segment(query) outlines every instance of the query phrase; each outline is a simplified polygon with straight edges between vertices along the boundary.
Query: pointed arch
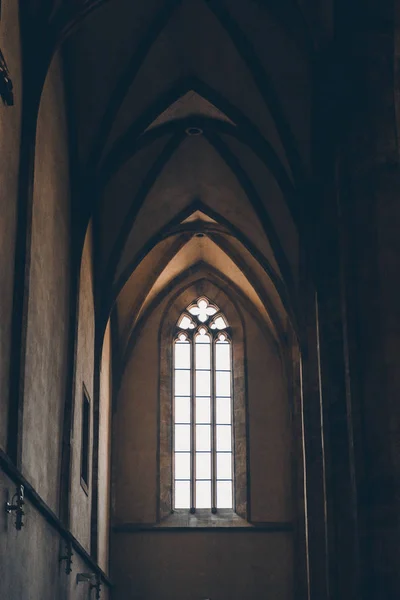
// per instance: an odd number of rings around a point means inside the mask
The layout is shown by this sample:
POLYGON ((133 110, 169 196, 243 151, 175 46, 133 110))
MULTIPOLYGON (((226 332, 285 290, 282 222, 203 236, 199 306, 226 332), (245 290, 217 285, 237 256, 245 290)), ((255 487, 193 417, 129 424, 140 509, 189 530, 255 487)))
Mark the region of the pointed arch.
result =
MULTIPOLYGON (((279 343, 284 344, 286 339, 283 322, 278 308, 274 304, 265 288, 259 281, 253 269, 246 263, 223 237, 219 235, 210 236, 210 239, 233 263, 243 275, 245 279, 260 300, 274 329, 275 336, 279 343)), ((184 237, 178 237, 172 246, 161 259, 154 269, 150 278, 144 285, 144 289, 138 296, 135 301, 134 306, 131 306, 129 312, 133 315, 139 315, 138 320, 129 323, 128 329, 125 328, 125 333, 124 338, 129 339, 141 317, 147 309, 145 305, 146 298, 150 293, 156 283, 158 278, 178 251, 184 247, 189 240, 184 237)), ((289 311, 288 316, 291 318, 294 328, 296 328, 296 321, 289 311)), ((229 285, 234 285, 230 278, 225 278, 229 285)), ((248 296, 241 291, 241 296, 249 300, 248 296)), ((204 265, 209 265, 203 261, 199 262, 204 265)), ((173 282, 170 282, 167 287, 171 286, 173 282)))
MULTIPOLYGON (((245 171, 238 161, 221 140, 212 137, 210 142, 225 163, 235 176, 253 208, 260 222, 266 236, 271 246, 287 286, 293 291, 293 278, 290 265, 268 213, 245 171)), ((105 273, 104 283, 113 281, 117 265, 129 236, 134 221, 145 201, 157 178, 162 172, 169 160, 185 137, 183 132, 179 137, 172 138, 148 172, 126 216, 120 233, 111 253, 105 273)))
POLYGON ((199 199, 195 199, 190 205, 186 207, 154 235, 139 251, 132 259, 114 284, 109 279, 106 288, 109 292, 105 293, 99 326, 103 328, 118 296, 134 271, 159 242, 177 234, 187 234, 192 235, 197 228, 194 224, 181 222, 197 211, 201 211, 217 222, 216 226, 211 223, 202 225, 200 230, 212 235, 226 234, 238 240, 250 253, 260 265, 269 278, 293 324, 294 328, 297 332, 297 312, 294 294, 289 295, 285 282, 281 279, 267 259, 251 241, 248 237, 221 215, 212 209, 199 199), (217 227, 219 222, 224 229, 217 227))
POLYGON ((190 279, 186 286, 192 285, 192 279, 199 275, 198 279, 213 282, 222 289, 230 289, 235 296, 246 308, 248 312, 258 324, 260 330, 273 345, 277 353, 281 356, 281 347, 260 313, 256 307, 252 302, 237 285, 217 269, 210 264, 200 261, 174 278, 168 285, 164 287, 150 303, 132 329, 129 337, 123 357, 121 357, 121 379, 128 362, 130 356, 146 325, 148 319, 159 306, 166 297, 175 289, 184 289, 186 280, 190 279))

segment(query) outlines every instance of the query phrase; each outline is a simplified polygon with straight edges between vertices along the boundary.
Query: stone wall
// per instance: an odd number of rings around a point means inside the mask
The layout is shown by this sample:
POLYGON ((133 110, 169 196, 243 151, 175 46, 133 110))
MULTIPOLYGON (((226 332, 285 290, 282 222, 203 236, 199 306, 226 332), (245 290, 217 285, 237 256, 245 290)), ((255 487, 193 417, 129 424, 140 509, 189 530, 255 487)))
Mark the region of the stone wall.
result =
MULTIPOLYGON (((25 487, 24 526, 19 532, 15 527, 15 515, 2 511, 0 517, 0 597, 9 600, 87 599, 95 596, 88 583, 77 583, 76 577, 79 572, 98 574, 102 582, 101 599, 108 599, 107 559, 108 529, 108 497, 102 510, 102 572, 90 554, 91 506, 90 489, 87 497, 80 486, 81 416, 81 393, 83 382, 93 397, 94 349, 94 306, 91 234, 89 229, 82 257, 79 298, 74 299, 71 284, 74 276, 72 247, 76 240, 72 230, 70 186, 70 152, 62 57, 56 53, 48 72, 41 98, 34 149, 32 209, 29 202, 20 204, 20 215, 17 210, 21 176, 21 158, 20 139, 22 96, 18 3, 6 0, 3 4, 0 24, 1 44, 14 83, 15 107, 0 106, 0 200, 2 207, 0 223, 1 242, 0 265, 1 294, 0 305, 0 501, 10 501, 21 483, 25 487), (60 482, 70 480, 71 530, 60 506, 60 482), (15 270, 14 251, 18 223, 21 241, 24 236, 28 243, 27 252, 15 270), (25 307, 13 316, 19 323, 14 335, 14 355, 11 348, 12 303, 25 307), (73 406, 73 432, 65 426, 65 404, 68 397, 73 406), (75 327, 71 320, 73 304, 78 299, 75 358, 71 355, 75 327), (59 561, 69 545, 73 550, 72 573, 65 573, 66 560, 59 561), (67 440, 72 444, 72 464, 62 465, 62 459, 67 440), (18 270, 19 278, 18 299, 14 294, 13 279, 18 270), (8 441, 8 412, 14 415, 8 441), (76 393, 72 400, 69 382, 75 381, 76 393), (9 385, 13 380, 14 385, 10 400, 9 385), (10 363, 18 366, 10 373, 10 363), (18 374, 20 356, 22 373, 18 374), (13 451, 7 456, 10 444, 13 451)), ((103 465, 104 487, 108 486, 109 446, 106 441, 109 424, 110 385, 106 381, 103 393, 103 465)), ((111 372, 109 350, 103 361, 103 370, 111 372)), ((63 496, 62 504, 69 505, 63 496)))
POLYGON ((66 396, 67 360, 69 324, 70 244, 70 208, 67 128, 65 114, 63 79, 60 57, 55 56, 44 87, 39 113, 36 142, 32 220, 31 257, 27 322, 23 414, 22 470, 54 512, 58 512, 58 504, 63 408, 66 396))

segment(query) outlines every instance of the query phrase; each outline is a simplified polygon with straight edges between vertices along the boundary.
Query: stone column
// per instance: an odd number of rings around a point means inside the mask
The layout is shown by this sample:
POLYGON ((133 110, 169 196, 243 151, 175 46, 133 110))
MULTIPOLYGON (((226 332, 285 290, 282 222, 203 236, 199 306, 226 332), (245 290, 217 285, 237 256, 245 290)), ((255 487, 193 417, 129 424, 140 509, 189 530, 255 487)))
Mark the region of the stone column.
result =
MULTIPOLYGON (((337 598, 371 598, 385 600, 400 598, 400 537, 399 522, 400 500, 400 177, 395 99, 395 30, 391 2, 371 0, 362 6, 357 2, 348 16, 340 21, 340 62, 348 76, 345 102, 336 116, 336 133, 333 138, 335 165, 339 271, 343 333, 343 359, 335 366, 328 343, 322 367, 326 364, 332 381, 344 378, 347 417, 345 422, 343 408, 337 415, 330 410, 330 463, 332 467, 331 493, 335 534, 331 568, 336 577, 332 597, 337 598), (346 430, 349 462, 336 450, 346 430), (346 532, 345 523, 352 527, 353 537, 346 532), (342 459, 345 469, 342 475, 338 472, 342 459)), ((320 279, 325 299, 329 290, 320 264, 320 279)), ((325 311, 327 322, 329 328, 329 311, 325 311)))
POLYGON ((324 443, 325 433, 321 425, 323 421, 321 398, 316 301, 316 294, 308 273, 303 272, 302 299, 301 311, 302 315, 301 332, 301 403, 304 447, 305 521, 307 561, 308 600, 329 600, 328 548, 326 509, 325 464, 324 443))

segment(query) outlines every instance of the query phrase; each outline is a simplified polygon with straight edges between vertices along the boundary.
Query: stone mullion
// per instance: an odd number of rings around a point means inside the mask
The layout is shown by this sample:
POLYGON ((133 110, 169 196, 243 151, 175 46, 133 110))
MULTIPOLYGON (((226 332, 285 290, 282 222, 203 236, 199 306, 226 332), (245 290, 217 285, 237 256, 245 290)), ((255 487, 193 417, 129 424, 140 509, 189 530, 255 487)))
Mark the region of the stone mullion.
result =
POLYGON ((190 378, 191 405, 190 438, 190 454, 191 468, 190 491, 190 512, 194 515, 196 508, 196 391, 195 387, 196 383, 195 375, 196 371, 195 338, 192 334, 190 342, 191 363, 190 378))
POLYGON ((210 399, 211 407, 210 405, 211 413, 211 492, 212 496, 211 507, 213 513, 217 513, 217 495, 216 488, 217 486, 216 481, 217 471, 216 464, 217 460, 216 449, 217 445, 216 434, 216 355, 215 348, 216 338, 210 330, 211 339, 210 350, 210 359, 211 395, 210 399))

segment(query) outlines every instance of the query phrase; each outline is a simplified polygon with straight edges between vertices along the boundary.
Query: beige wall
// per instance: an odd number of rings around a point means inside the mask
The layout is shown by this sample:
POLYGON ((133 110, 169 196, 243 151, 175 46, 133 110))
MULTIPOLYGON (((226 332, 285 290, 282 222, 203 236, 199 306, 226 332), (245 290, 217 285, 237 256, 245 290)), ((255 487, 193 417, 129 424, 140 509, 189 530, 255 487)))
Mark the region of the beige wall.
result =
POLYGON ((133 600, 210 600, 285 600, 294 598, 292 570, 292 543, 290 534, 268 534, 243 531, 193 532, 139 532, 132 534, 113 534, 113 576, 115 583, 114 599, 133 600))
POLYGON ((18 14, 18 3, 14 0, 3 0, 0 24, 0 32, 1 48, 8 65, 14 86, 14 96, 15 106, 7 107, 0 103, 0 221, 0 327, 0 448, 5 449, 6 445, 9 391, 10 350, 14 270, 14 253, 16 229, 16 212, 17 202, 21 115, 21 71, 20 36, 18 14))
POLYGON ((59 467, 63 413, 66 391, 67 357, 69 322, 70 240, 70 210, 67 136, 62 67, 58 54, 53 61, 45 83, 39 112, 36 142, 32 228, 30 281, 27 323, 27 336, 23 425, 23 472, 54 511, 58 511, 59 467))
MULTIPOLYGON (((66 576, 59 566, 58 559, 60 548, 60 539, 55 529, 48 524, 27 499, 24 508, 24 526, 21 531, 17 531, 14 526, 15 518, 11 515, 7 515, 4 510, 0 511, 0 535, 2 539, 0 546, 0 596, 2 600, 25 600, 29 599, 52 600, 63 597, 61 594, 62 586, 66 584, 66 576)), ((15 484, 0 470, 0 490, 1 498, 5 501, 7 497, 11 498, 15 491, 15 484)))
POLYGON ((148 320, 146 331, 141 337, 132 354, 124 376, 121 392, 117 399, 117 409, 114 415, 115 421, 113 447, 115 471, 113 478, 115 482, 115 506, 114 515, 116 519, 129 522, 148 523, 155 522, 157 505, 157 438, 158 382, 158 332, 160 321, 159 310, 148 320))
MULTIPOLYGON (((74 411, 72 439, 71 497, 71 529, 73 533, 86 549, 90 551, 90 524, 92 489, 91 477, 92 471, 89 467, 89 484, 86 492, 81 485, 81 461, 83 385, 89 394, 90 406, 90 441, 93 441, 93 400, 94 354, 94 332, 95 328, 94 317, 93 276, 92 251, 92 229, 90 224, 86 236, 82 256, 80 274, 78 321, 76 348, 75 387, 74 411)), ((92 444, 90 442, 89 465, 92 465, 92 444)))
POLYGON ((247 377, 249 412, 250 458, 251 492, 251 521, 260 522, 290 521, 292 517, 291 462, 291 424, 286 382, 284 376, 282 364, 274 346, 268 342, 254 320, 245 312, 245 324, 247 343, 247 377))
MULTIPOLYGON (((115 533, 113 537, 112 574, 119 583, 116 598, 164 599, 233 598, 292 598, 292 534, 280 533, 233 531, 217 533, 184 530, 177 532, 163 532, 115 533), (219 566, 214 568, 214 559, 219 566)), ((155 523, 157 518, 158 473, 157 452, 159 385, 159 331, 161 318, 168 299, 166 299, 149 318, 136 343, 125 372, 117 403, 114 439, 114 522, 119 523, 155 523)), ((254 522, 286 522, 292 519, 290 410, 280 358, 272 340, 263 334, 254 319, 241 307, 245 316, 246 356, 249 414, 251 500, 250 510, 254 522)))
MULTIPOLYGON (((40 512, 26 499, 24 521, 25 525, 21 531, 17 531, 14 527, 14 516, 7 515, 4 510, 0 511, 0 600, 89 600, 93 600, 94 592, 89 597, 89 583, 76 583, 77 572, 92 572, 91 566, 80 557, 77 551, 74 551, 72 571, 68 576, 65 572, 65 562, 59 563, 59 557, 65 553, 65 543, 53 526, 49 524, 40 512)), ((4 500, 15 492, 15 484, 0 469, 0 496, 4 500)), ((105 584, 101 590, 101 600, 108 600, 108 589, 105 584)))

